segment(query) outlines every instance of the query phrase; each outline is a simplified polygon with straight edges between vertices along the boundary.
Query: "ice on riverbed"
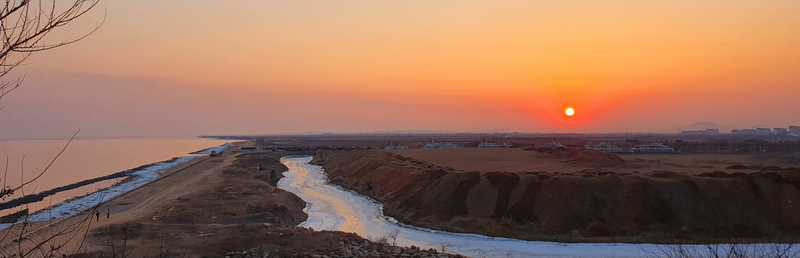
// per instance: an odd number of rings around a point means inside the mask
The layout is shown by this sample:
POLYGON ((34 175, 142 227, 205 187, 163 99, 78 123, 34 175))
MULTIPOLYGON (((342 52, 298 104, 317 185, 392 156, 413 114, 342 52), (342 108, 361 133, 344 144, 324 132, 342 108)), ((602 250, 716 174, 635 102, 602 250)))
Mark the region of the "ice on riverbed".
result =
MULTIPOLYGON (((307 164, 313 157, 284 157, 282 161, 289 169, 278 183, 279 188, 294 193, 308 203, 304 211, 308 214, 308 220, 299 225, 319 231, 326 230, 352 232, 364 237, 373 239, 398 231, 397 244, 403 246, 415 245, 424 248, 447 249, 448 252, 474 257, 662 257, 664 252, 672 250, 673 246, 648 244, 582 243, 563 243, 519 240, 470 234, 458 234, 414 227, 397 223, 394 219, 383 215, 382 205, 364 196, 329 183, 326 175, 319 166, 307 164)), ((708 245, 686 245, 684 251, 698 257, 708 255, 708 245)), ((752 244, 751 248, 768 250, 777 247, 790 248, 793 253, 799 252, 798 248, 785 245, 760 246, 752 244)), ((717 245, 718 250, 730 250, 729 245, 717 245)))
MULTIPOLYGON (((195 156, 188 156, 179 158, 173 161, 158 164, 147 167, 139 171, 134 172, 128 177, 131 179, 123 183, 76 199, 63 202, 55 205, 50 208, 43 210, 32 215, 28 219, 29 222, 43 221, 71 216, 88 209, 102 202, 121 194, 132 190, 156 179, 166 170, 182 163, 190 161, 199 157, 195 156)), ((11 224, 1 224, 0 230, 6 228, 11 224)))

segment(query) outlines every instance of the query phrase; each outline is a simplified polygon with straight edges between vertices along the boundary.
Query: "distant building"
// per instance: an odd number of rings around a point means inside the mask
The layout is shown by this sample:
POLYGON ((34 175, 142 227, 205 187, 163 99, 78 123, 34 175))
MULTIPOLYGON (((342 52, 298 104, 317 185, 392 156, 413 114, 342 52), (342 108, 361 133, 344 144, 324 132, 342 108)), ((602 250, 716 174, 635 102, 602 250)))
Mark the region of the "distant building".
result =
POLYGON ((385 150, 403 149, 408 149, 408 146, 404 145, 395 145, 391 143, 389 145, 385 146, 385 150))
POLYGON ((800 135, 800 126, 789 126, 789 133, 791 134, 800 135))
POLYGON ((706 129, 705 134, 708 135, 718 135, 720 134, 720 130, 718 129, 706 129))
POLYGON ((246 142, 239 147, 240 151, 255 151, 258 149, 255 141, 248 141, 246 142))
POLYGON ((459 146, 453 143, 445 143, 435 142, 435 139, 428 143, 422 148, 429 149, 444 149, 455 148, 459 148, 459 146))
POLYGON ((774 128, 773 130, 774 134, 779 135, 781 135, 788 134, 788 130, 785 128, 774 128))
POLYGON ((743 133, 743 131, 742 130, 734 129, 735 130, 731 130, 731 134, 736 135, 742 135, 743 133))
POLYGON ((479 148, 491 148, 508 147, 512 147, 512 144, 504 143, 489 143, 488 140, 487 141, 479 144, 478 147, 479 148))
POLYGON ((533 147, 538 148, 564 148, 565 146, 559 143, 552 141, 551 143, 543 144, 537 144, 533 147))
POLYGON ((703 130, 700 130, 696 131, 681 131, 681 134, 684 135, 705 135, 706 133, 707 132, 703 130))
POLYGON ((595 145, 589 144, 585 144, 585 148, 589 150, 597 150, 615 153, 618 153, 625 152, 624 150, 616 146, 603 142, 600 143, 595 145))
POLYGON ((757 135, 757 131, 754 129, 742 129, 742 134, 745 135, 757 135))
POLYGON ((640 145, 635 147, 631 149, 631 152, 640 153, 675 153, 675 150, 672 148, 662 144, 661 143, 653 142, 653 143, 646 145, 640 145))
POLYGON ((756 134, 759 135, 770 135, 772 134, 772 130, 769 128, 756 128, 756 134))

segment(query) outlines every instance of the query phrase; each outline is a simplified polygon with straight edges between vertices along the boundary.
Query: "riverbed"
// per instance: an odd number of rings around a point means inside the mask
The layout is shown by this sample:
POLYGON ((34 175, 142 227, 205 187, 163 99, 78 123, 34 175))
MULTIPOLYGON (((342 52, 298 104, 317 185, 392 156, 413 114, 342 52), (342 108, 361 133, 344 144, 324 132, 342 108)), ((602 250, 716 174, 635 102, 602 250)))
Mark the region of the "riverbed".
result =
MULTIPOLYGON (((450 233, 415 227, 398 223, 395 219, 383 215, 382 204, 359 194, 331 184, 320 166, 308 164, 313 158, 309 156, 292 156, 281 160, 289 169, 278 184, 279 188, 295 194, 308 203, 304 211, 308 214, 308 219, 298 226, 309 228, 318 231, 329 230, 355 233, 370 240, 396 233, 396 244, 402 246, 417 246, 425 249, 433 248, 472 257, 666 257, 665 253, 673 252, 678 250, 675 246, 650 244, 592 243, 564 243, 537 241, 528 241, 471 234, 450 233)), ((783 244, 764 244, 760 245, 738 246, 742 251, 756 255, 769 250, 784 250, 796 254, 800 251, 797 247, 783 244)), ((699 257, 709 255, 709 245, 683 245, 680 250, 699 257)), ((730 245, 710 245, 723 253, 730 249, 730 245)))
POLYGON ((277 186, 301 197, 307 204, 305 211, 309 217, 301 226, 319 231, 324 230, 351 232, 369 239, 374 239, 397 231, 397 244, 403 246, 415 245, 424 248, 434 248, 473 257, 633 257, 644 257, 648 255, 642 250, 648 246, 627 244, 586 243, 568 244, 552 242, 526 241, 502 238, 495 238, 472 234, 457 234, 412 227, 400 224, 393 219, 383 215, 382 205, 366 197, 334 185, 329 182, 321 167, 308 164, 313 157, 288 157, 281 160, 289 169, 277 186))

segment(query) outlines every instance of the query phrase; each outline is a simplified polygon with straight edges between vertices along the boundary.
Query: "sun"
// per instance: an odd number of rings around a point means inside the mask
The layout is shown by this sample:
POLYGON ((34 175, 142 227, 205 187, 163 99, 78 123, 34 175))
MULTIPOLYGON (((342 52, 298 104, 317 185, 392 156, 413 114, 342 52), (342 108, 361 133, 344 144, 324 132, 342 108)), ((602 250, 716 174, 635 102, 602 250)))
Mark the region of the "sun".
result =
POLYGON ((565 113, 566 115, 571 117, 572 116, 576 113, 575 112, 573 108, 566 108, 565 113))

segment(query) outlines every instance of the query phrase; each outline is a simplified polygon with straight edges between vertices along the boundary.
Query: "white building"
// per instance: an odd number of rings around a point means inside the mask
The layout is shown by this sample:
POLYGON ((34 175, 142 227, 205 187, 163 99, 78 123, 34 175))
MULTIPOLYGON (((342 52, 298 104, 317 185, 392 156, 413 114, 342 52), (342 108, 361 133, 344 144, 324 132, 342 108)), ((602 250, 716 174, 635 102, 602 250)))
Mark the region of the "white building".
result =
POLYGON ((769 128, 756 128, 756 135, 771 135, 772 133, 771 129, 769 128))

